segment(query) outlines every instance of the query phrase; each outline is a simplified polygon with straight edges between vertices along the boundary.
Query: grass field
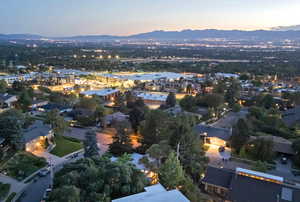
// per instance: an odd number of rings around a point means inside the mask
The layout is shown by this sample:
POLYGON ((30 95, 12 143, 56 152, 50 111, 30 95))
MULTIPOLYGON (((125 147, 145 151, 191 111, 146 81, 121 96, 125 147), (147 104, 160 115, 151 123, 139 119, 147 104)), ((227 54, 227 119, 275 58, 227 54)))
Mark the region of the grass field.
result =
POLYGON ((61 136, 57 136, 59 137, 55 137, 55 140, 56 146, 50 153, 60 157, 62 157, 66 155, 81 149, 83 148, 83 146, 81 142, 75 141, 70 138, 63 137, 61 136))
POLYGON ((43 158, 38 157, 33 155, 33 154, 26 152, 18 152, 4 164, 1 168, 1 170, 4 170, 7 174, 7 175, 12 177, 18 180, 22 180, 30 175, 39 169, 45 166, 47 161, 43 158))

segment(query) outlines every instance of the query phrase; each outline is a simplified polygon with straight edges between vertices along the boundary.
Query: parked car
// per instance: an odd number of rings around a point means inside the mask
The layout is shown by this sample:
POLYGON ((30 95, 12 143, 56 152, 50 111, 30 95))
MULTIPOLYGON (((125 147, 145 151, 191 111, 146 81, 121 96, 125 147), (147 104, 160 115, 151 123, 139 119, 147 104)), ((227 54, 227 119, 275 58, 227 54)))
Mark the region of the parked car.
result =
POLYGON ((218 150, 220 152, 224 152, 225 151, 225 147, 224 146, 220 146, 218 150))
POLYGON ((49 197, 49 196, 52 191, 52 189, 51 188, 47 188, 43 196, 43 198, 41 202, 42 202, 46 201, 49 197))
POLYGON ((282 164, 287 164, 287 159, 288 161, 287 157, 283 156, 280 161, 281 161, 282 164))
POLYGON ((44 168, 40 170, 38 174, 38 176, 43 177, 47 175, 50 171, 50 169, 48 168, 44 168))

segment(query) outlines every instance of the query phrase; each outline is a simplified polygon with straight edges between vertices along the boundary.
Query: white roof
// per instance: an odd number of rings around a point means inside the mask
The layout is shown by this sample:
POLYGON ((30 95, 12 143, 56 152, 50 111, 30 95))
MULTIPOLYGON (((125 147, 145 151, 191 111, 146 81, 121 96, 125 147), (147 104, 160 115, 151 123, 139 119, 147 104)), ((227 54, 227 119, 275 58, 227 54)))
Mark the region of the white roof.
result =
POLYGON ((145 100, 149 100, 162 101, 162 102, 166 101, 167 97, 167 95, 157 94, 151 93, 147 93, 141 92, 143 93, 139 93, 138 92, 137 97, 139 97, 145 100))
POLYGON ((106 96, 120 91, 118 89, 106 88, 107 89, 95 90, 90 90, 82 92, 81 94, 85 95, 89 95, 87 96, 91 95, 106 96))
POLYGON ((190 202, 180 191, 176 190, 171 190, 169 191, 165 190, 163 186, 159 184, 155 185, 154 185, 147 187, 145 187, 145 192, 140 193, 125 197, 113 200, 111 201, 114 202, 190 202))
POLYGON ((284 178, 282 177, 277 176, 261 172, 250 170, 242 168, 236 168, 236 171, 237 173, 240 172, 256 176, 265 178, 274 180, 282 182, 284 181, 284 178))
POLYGON ((129 80, 149 81, 156 80, 164 78, 169 79, 178 79, 182 77, 184 78, 189 77, 191 77, 191 75, 187 75, 178 73, 170 72, 153 72, 151 73, 145 73, 127 74, 97 74, 100 76, 119 79, 124 80, 129 80))
POLYGON ((240 76, 238 74, 226 73, 216 73, 215 75, 220 77, 229 78, 237 78, 240 76))

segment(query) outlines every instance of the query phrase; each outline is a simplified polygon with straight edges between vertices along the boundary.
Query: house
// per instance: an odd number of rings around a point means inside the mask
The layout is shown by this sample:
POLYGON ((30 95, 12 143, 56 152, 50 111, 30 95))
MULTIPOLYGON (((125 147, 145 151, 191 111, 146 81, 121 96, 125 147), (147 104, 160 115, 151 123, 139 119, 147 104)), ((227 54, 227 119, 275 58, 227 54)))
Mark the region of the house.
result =
POLYGON ((17 96, 8 94, 6 93, 2 94, 0 94, 0 107, 1 109, 5 109, 13 107, 13 104, 18 101, 17 96))
POLYGON ((147 104, 156 104, 158 105, 165 104, 167 97, 167 95, 155 93, 142 92, 138 92, 137 94, 136 92, 136 96, 142 99, 143 99, 144 103, 147 104))
POLYGON ((295 106, 297 107, 288 110, 282 113, 282 118, 284 122, 287 126, 291 127, 296 124, 299 123, 300 123, 300 106, 295 106))
POLYGON ((44 149, 46 149, 42 146, 47 145, 47 143, 51 144, 51 140, 54 136, 54 134, 50 126, 43 123, 42 121, 38 120, 26 129, 24 131, 24 135, 25 147, 26 151, 31 152, 39 151, 44 149))
POLYGON ((226 146, 232 134, 232 130, 230 129, 213 127, 213 126, 203 124, 199 124, 194 127, 194 131, 202 137, 204 141, 204 143, 211 144, 219 146, 226 146))
POLYGON ((278 154, 282 154, 287 156, 291 156, 295 155, 295 152, 292 147, 292 142, 284 138, 275 136, 267 135, 265 136, 261 136, 257 137, 253 136, 250 137, 250 140, 261 139, 269 140, 273 142, 273 151, 278 154))
POLYGON ((204 186, 204 190, 209 193, 222 199, 222 201, 231 202, 296 202, 300 201, 300 188, 297 184, 292 182, 288 182, 282 177, 260 172, 250 170, 241 168, 236 168, 235 170, 231 170, 223 168, 218 168, 209 166, 206 171, 205 177, 202 179, 202 183, 204 186))
POLYGON ((113 100, 117 95, 118 97, 119 91, 118 89, 106 88, 105 89, 95 90, 90 90, 82 92, 80 93, 83 95, 87 97, 89 97, 95 95, 100 97, 107 101, 109 100, 113 100))
POLYGON ((49 104, 43 105, 39 107, 38 108, 39 111, 44 111, 48 112, 56 109, 59 110, 60 113, 69 112, 73 111, 72 110, 72 108, 70 108, 70 107, 57 104, 51 103, 47 103, 49 104))
POLYGON ((105 116, 104 121, 104 123, 105 127, 106 125, 110 125, 113 121, 116 121, 121 122, 126 120, 130 117, 129 116, 124 114, 125 113, 119 112, 115 112, 117 113, 110 114, 105 116))
POLYGON ((167 191, 161 184, 158 184, 150 186, 144 188, 146 192, 139 193, 121 198, 113 200, 111 201, 114 202, 190 202, 180 191, 176 189, 167 191))
POLYGON ((41 107, 46 105, 50 102, 42 100, 34 100, 30 106, 28 107, 32 108, 32 109, 41 107))

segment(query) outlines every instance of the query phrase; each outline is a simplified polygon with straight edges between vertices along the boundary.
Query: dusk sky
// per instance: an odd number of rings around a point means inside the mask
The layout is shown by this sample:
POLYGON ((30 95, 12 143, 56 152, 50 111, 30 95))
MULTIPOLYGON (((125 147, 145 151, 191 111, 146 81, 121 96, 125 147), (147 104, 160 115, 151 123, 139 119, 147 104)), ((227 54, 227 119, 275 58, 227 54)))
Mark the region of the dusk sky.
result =
POLYGON ((201 29, 211 28, 220 29, 244 29, 248 30, 269 28, 275 26, 295 25, 300 24, 300 0, 0 0, 0 33, 23 33, 40 34, 46 36, 59 36, 93 34, 103 34, 126 35, 157 30, 168 30, 201 29))

